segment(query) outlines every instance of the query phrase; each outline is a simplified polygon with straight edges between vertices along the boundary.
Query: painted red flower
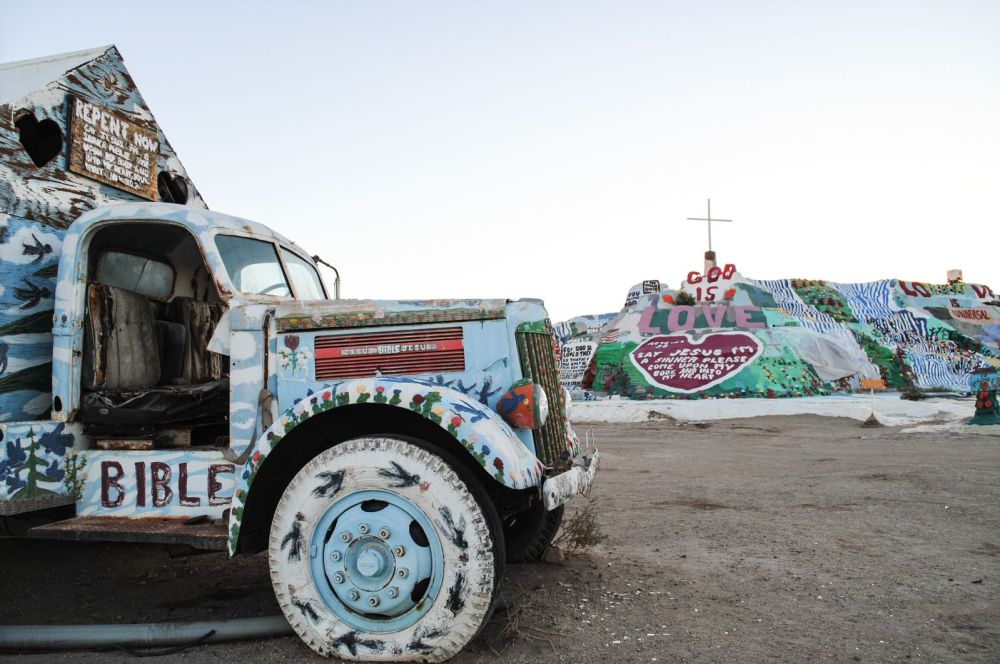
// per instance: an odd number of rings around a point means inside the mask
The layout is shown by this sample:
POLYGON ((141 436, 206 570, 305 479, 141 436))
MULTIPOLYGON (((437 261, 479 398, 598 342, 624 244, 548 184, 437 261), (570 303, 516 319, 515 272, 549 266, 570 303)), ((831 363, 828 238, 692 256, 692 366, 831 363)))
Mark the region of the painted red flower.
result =
POLYGON ((504 464, 501 458, 497 457, 494 460, 493 465, 499 470, 503 470, 504 466, 504 464))
POLYGON ((419 405, 425 401, 425 399, 422 395, 416 394, 418 395, 414 395, 412 400, 415 404, 419 405))
POLYGON ((668 294, 666 294, 662 296, 663 301, 668 304, 674 304, 674 297, 668 294))
POLYGON ((375 389, 376 393, 381 394, 385 391, 385 388, 382 386, 377 386, 375 389))
POLYGON ((331 392, 327 391, 322 394, 322 398, 325 402, 326 401, 330 400, 331 396, 331 392))
POLYGON ((428 481, 424 481, 420 483, 419 487, 422 492, 424 492, 428 490, 430 486, 430 484, 428 481))
POLYGON ((288 335, 284 337, 284 344, 288 349, 292 351, 296 351, 300 343, 300 339, 298 335, 288 335))
POLYGON ((255 451, 252 457, 252 462, 257 463, 260 459, 262 455, 260 451, 258 450, 259 451, 255 451))
POLYGON ((734 297, 736 293, 736 289, 734 288, 729 288, 724 294, 724 300, 730 300, 734 297))
POLYGON ((454 416, 451 420, 451 423, 454 428, 457 428, 461 426, 462 422, 462 418, 458 416, 454 416))

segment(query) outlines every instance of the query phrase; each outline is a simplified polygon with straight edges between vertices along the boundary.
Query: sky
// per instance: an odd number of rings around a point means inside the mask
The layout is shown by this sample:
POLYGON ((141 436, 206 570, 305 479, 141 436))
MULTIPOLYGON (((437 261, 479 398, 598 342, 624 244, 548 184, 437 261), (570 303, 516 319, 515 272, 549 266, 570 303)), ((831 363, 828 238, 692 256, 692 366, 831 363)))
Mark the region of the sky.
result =
POLYGON ((948 269, 962 268, 967 281, 1000 286, 995 234, 1000 220, 1000 2, 585 2, 186 2, 4 2, 0 31, 0 63, 115 43, 158 122, 211 209, 261 221, 338 266, 345 298, 540 297, 554 320, 620 309, 630 285, 653 278, 677 288, 690 270, 700 270, 707 242, 705 224, 685 219, 704 216, 708 197, 714 215, 735 221, 712 226, 714 250, 748 277, 866 281, 887 278, 943 283, 948 269))

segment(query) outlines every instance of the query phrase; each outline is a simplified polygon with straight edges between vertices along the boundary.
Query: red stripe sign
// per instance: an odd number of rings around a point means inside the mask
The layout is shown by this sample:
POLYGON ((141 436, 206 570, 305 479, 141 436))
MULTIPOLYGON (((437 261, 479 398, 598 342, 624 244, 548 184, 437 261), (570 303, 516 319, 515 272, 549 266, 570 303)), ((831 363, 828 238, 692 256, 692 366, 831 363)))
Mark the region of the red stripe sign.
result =
POLYGON ((372 345, 326 348, 316 348, 315 353, 316 359, 333 359, 357 357, 376 355, 397 355, 413 353, 430 353, 464 349, 463 340, 458 339, 427 342, 409 343, 388 343, 372 345))

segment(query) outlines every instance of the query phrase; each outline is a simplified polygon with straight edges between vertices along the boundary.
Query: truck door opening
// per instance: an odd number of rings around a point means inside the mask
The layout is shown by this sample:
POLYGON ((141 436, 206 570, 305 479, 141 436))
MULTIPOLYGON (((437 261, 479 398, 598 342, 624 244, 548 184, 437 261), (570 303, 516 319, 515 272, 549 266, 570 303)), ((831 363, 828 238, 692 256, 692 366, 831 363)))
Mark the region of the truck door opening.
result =
POLYGON ((183 439, 193 444, 216 444, 226 435, 229 394, 227 359, 206 349, 225 308, 197 243, 186 229, 174 225, 143 222, 113 225, 97 232, 89 247, 80 418, 92 435, 118 438, 153 437, 164 429, 185 431, 183 439))

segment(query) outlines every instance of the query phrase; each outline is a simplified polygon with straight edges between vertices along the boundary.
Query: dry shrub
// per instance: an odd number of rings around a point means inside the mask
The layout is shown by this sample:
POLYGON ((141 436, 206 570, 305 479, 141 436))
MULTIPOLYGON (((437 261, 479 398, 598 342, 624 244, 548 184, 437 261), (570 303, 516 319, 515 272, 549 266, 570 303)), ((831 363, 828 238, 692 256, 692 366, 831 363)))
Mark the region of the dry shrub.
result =
POLYGON ((566 552, 573 553, 588 549, 607 541, 608 537, 604 532, 597 518, 598 512, 596 500, 591 497, 585 505, 568 518, 564 520, 560 531, 552 543, 566 552))

